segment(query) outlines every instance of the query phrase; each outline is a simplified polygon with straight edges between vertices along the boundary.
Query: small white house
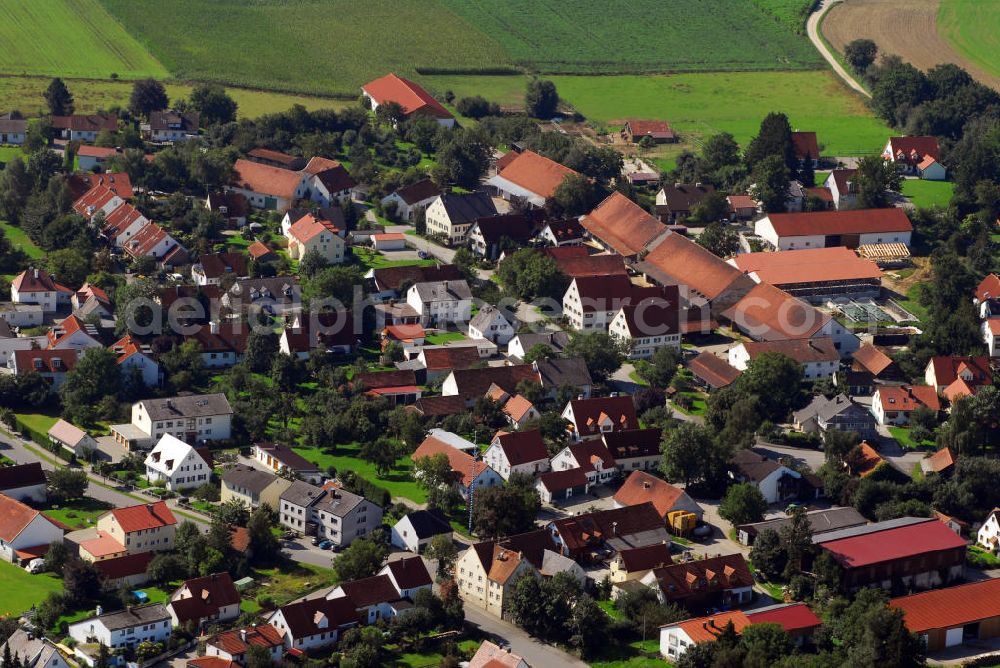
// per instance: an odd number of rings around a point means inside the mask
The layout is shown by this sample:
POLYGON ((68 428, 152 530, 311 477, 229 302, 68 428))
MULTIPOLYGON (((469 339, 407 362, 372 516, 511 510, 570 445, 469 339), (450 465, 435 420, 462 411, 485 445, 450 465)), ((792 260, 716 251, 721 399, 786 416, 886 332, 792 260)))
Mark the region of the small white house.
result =
POLYGON ((12 499, 25 502, 44 503, 47 499, 47 480, 39 462, 24 463, 0 468, 0 493, 12 499))
POLYGON ((147 480, 154 484, 158 481, 164 481, 166 489, 172 491, 199 486, 209 481, 212 472, 210 466, 193 447, 170 434, 164 434, 146 457, 145 462, 147 480))
POLYGON ((818 338, 781 341, 743 342, 729 349, 727 353, 729 365, 741 371, 745 371, 752 360, 768 352, 776 352, 792 359, 802 365, 805 379, 810 380, 834 377, 840 365, 840 354, 829 337, 816 337, 818 338))
POLYGON ((989 551, 995 553, 1000 552, 1000 510, 994 509, 990 513, 986 520, 980 528, 977 534, 977 544, 989 551))
POLYGON ((995 358, 1000 357, 1000 318, 991 318, 984 321, 982 325, 984 340, 987 345, 990 357, 995 358))
POLYGON ((468 332, 469 337, 475 339, 485 339, 500 345, 507 345, 515 334, 515 328, 499 309, 491 305, 485 305, 469 323, 468 332))
POLYGON ((450 323, 466 323, 471 319, 472 294, 467 282, 463 280, 424 282, 414 284, 408 291, 406 300, 407 304, 420 314, 420 324, 424 326, 438 326, 450 323))
POLYGON ((401 233, 380 233, 371 235, 371 241, 373 248, 377 251, 397 251, 406 249, 406 236, 401 233))
POLYGON ((127 648, 134 648, 142 642, 163 643, 171 636, 172 628, 171 617, 165 606, 161 602, 103 614, 99 605, 97 615, 69 625, 67 634, 79 644, 98 643, 107 647, 112 651, 127 648))
POLYGON ((540 432, 536 430, 519 432, 498 432, 484 454, 483 460, 505 480, 509 479, 512 474, 519 473, 535 476, 550 469, 548 452, 540 432))
POLYGON ((391 529, 391 543, 394 547, 416 553, 421 553, 435 536, 444 534, 451 535, 452 529, 447 520, 437 512, 432 510, 415 510, 404 515, 391 529))
POLYGON ((3 494, 0 494, 0 515, 4 520, 0 525, 0 559, 17 564, 24 559, 16 552, 29 550, 33 553, 43 554, 51 542, 61 542, 63 538, 63 529, 57 526, 40 512, 22 503, 3 494))

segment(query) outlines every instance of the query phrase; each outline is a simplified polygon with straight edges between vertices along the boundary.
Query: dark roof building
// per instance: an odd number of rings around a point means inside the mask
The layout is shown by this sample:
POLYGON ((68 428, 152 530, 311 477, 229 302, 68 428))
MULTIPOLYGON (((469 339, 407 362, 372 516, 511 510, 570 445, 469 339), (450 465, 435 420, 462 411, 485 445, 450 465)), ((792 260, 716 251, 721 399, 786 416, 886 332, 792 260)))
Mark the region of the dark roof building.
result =
MULTIPOLYGON (((812 534, 817 535, 842 529, 864 525, 868 523, 867 519, 851 507, 840 507, 808 511, 806 515, 812 534)), ((738 535, 740 542, 746 545, 751 545, 758 535, 764 531, 771 530, 778 532, 792 523, 792 518, 786 517, 737 526, 738 535)))
POLYGON ((662 223, 675 224, 681 222, 690 215, 692 209, 710 194, 715 192, 715 187, 709 184, 696 183, 692 184, 674 183, 673 185, 665 184, 658 193, 656 197, 656 211, 662 223))
POLYGON ((559 545, 560 553, 577 561, 590 561, 607 557, 612 552, 669 541, 669 536, 664 526, 663 519, 651 503, 593 512, 577 516, 555 520, 548 524, 548 529, 559 545))

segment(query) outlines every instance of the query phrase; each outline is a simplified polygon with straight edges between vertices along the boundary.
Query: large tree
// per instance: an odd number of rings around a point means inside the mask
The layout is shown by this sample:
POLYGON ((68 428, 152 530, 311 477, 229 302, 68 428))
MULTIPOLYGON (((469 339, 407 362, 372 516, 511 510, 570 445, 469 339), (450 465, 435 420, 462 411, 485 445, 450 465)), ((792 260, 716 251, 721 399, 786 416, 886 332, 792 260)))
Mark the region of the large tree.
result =
POLYGON ((529 302, 539 297, 561 300, 569 281, 552 258, 532 248, 522 248, 506 257, 497 270, 497 276, 505 291, 520 300, 529 302))
POLYGON ((86 492, 89 482, 86 472, 81 469, 74 469, 60 466, 48 474, 48 493, 50 499, 59 502, 65 502, 70 500, 82 498, 86 492))
POLYGON ((90 423, 95 419, 97 406, 104 397, 109 396, 115 397, 121 389, 122 373, 117 363, 117 356, 112 350, 101 347, 88 348, 67 375, 65 381, 58 391, 63 402, 64 413, 69 420, 90 423))
POLYGON ((572 174, 565 177, 557 187, 548 203, 548 209, 553 215, 570 216, 574 217, 589 213, 608 193, 598 184, 583 174, 572 174))
POLYGON ((533 484, 533 478, 524 474, 513 473, 505 486, 482 488, 477 489, 473 498, 473 525, 476 535, 481 538, 494 538, 518 534, 534 528, 534 522, 541 505, 539 495, 533 484))
POLYGON ((339 582, 344 582, 361 579, 374 575, 382 566, 385 559, 388 555, 389 551, 385 544, 373 538, 365 537, 356 539, 334 559, 333 567, 339 582))
POLYGON ((766 500, 757 486, 749 483, 741 483, 729 487, 719 508, 719 515, 736 526, 762 521, 768 505, 766 500))
POLYGON ((529 116, 541 119, 548 119, 555 115, 559 102, 559 98, 555 84, 551 81, 534 79, 528 83, 525 96, 525 108, 529 116))
POLYGON ((727 446, 717 442, 711 429, 705 426, 690 422, 683 422, 675 428, 667 431, 663 436, 661 470, 667 478, 673 481, 683 481, 687 487, 696 482, 718 479, 730 457, 727 446))
POLYGON ((162 83, 152 78, 139 80, 134 83, 128 106, 130 112, 136 117, 148 117, 151 112, 164 110, 168 107, 169 101, 165 87, 162 83))
POLYGON ((437 163, 433 175, 438 184, 453 184, 470 190, 478 187, 480 178, 487 168, 492 152, 490 146, 479 133, 463 129, 454 132, 451 139, 440 148, 437 155, 437 163))
POLYGON ((858 161, 855 181, 858 187, 858 208, 864 209, 892 207, 893 203, 892 193, 897 193, 901 190, 902 179, 894 163, 885 160, 880 156, 865 156, 858 161))
POLYGON ((620 368, 627 358, 627 345, 619 341, 604 331, 594 331, 589 333, 573 332, 563 351, 567 357, 579 357, 583 359, 593 379, 599 382, 603 382, 608 379, 613 372, 620 368))
POLYGON ((195 87, 192 91, 189 98, 191 106, 195 111, 199 112, 200 122, 203 126, 231 122, 236 119, 237 103, 226 93, 224 88, 218 85, 210 84, 203 84, 195 87))
POLYGON ((761 122, 758 135, 753 138, 747 147, 744 156, 745 161, 750 169, 754 169, 767 158, 777 156, 789 170, 795 170, 798 164, 792 140, 792 130, 788 117, 783 113, 771 112, 761 122))
POLYGON ((75 108, 73 96, 61 78, 56 78, 52 79, 44 95, 48 108, 50 114, 54 116, 64 116, 73 114, 75 108))
POLYGON ((844 48, 844 58, 856 72, 863 74, 876 60, 878 53, 878 48, 876 44, 873 40, 864 38, 858 38, 848 43, 844 48))
POLYGON ((788 198, 791 173, 781 156, 772 154, 765 157, 755 164, 751 176, 753 184, 750 189, 750 193, 763 207, 767 213, 780 213, 785 211, 788 198))

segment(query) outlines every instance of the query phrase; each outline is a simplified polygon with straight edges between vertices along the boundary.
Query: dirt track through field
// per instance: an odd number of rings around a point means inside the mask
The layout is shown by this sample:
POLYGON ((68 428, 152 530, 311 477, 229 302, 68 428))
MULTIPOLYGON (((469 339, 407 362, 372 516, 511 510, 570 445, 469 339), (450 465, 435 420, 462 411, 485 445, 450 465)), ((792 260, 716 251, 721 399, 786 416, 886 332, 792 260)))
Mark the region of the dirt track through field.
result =
POLYGON ((832 46, 842 53, 845 44, 856 38, 869 38, 875 41, 881 54, 897 54, 923 71, 942 63, 955 63, 966 69, 973 77, 1000 91, 1000 78, 979 68, 951 47, 937 32, 936 22, 940 0, 848 0, 832 7, 823 21, 822 33, 832 46))

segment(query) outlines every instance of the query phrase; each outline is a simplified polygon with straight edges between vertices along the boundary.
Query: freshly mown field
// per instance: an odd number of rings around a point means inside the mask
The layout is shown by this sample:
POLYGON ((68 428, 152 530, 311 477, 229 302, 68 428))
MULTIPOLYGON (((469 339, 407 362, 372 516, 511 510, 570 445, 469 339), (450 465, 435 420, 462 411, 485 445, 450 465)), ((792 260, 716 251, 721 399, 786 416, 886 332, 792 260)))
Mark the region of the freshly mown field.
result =
POLYGON ((1000 77, 1000 6, 995 1, 985 0, 951 0, 941 3, 937 18, 938 22, 938 32, 961 54, 995 76, 1000 77))
POLYGON ((778 16, 786 15, 790 5, 802 5, 801 0, 766 0, 760 5, 775 6, 775 15, 748 0, 727 0, 723 11, 718 2, 707 0, 639 0, 611 5, 593 0, 567 3, 559 0, 445 0, 448 6, 485 33, 496 37, 514 63, 544 73, 631 73, 681 71, 816 68, 822 60, 806 38, 795 34, 778 16))
MULTIPOLYGON (((770 111, 782 111, 788 114, 794 129, 817 131, 825 155, 846 156, 870 154, 879 150, 890 130, 874 116, 858 97, 848 92, 832 73, 825 71, 788 72, 687 73, 655 76, 553 76, 560 96, 590 120, 598 124, 614 125, 628 117, 666 119, 680 132, 685 143, 697 146, 703 137, 723 130, 731 133, 743 144, 758 132, 760 120, 770 111)), ((434 91, 451 90, 458 96, 478 94, 503 104, 522 104, 525 78, 514 76, 433 76, 423 78, 434 91)))
POLYGON ((102 4, 178 79, 219 81, 230 84, 309 93, 358 95, 360 84, 395 69, 401 74, 414 74, 419 67, 478 70, 506 65, 507 61, 499 44, 453 13, 439 0, 369 0, 365 3, 346 0, 215 0, 209 3, 202 0, 101 0, 102 4))
POLYGON ((113 74, 126 78, 149 76, 167 77, 168 71, 112 17, 105 10, 97 0, 0 0, 0 42, 3 46, 0 56, 0 73, 15 74, 55 75, 70 77, 109 77, 113 74))
MULTIPOLYGON (((328 98, 228 87, 227 92, 238 104, 238 116, 250 118, 286 110, 295 104, 301 104, 308 109, 329 108, 340 108, 355 102, 328 98)), ((132 82, 86 79, 65 79, 66 84, 74 95, 77 113, 91 113, 116 106, 126 106, 132 89, 132 82)), ((50 78, 38 77, 0 76, 0 110, 17 109, 29 117, 39 115, 45 107, 44 92, 50 82, 50 78)), ((193 86, 167 83, 166 89, 171 100, 188 96, 193 86)))

